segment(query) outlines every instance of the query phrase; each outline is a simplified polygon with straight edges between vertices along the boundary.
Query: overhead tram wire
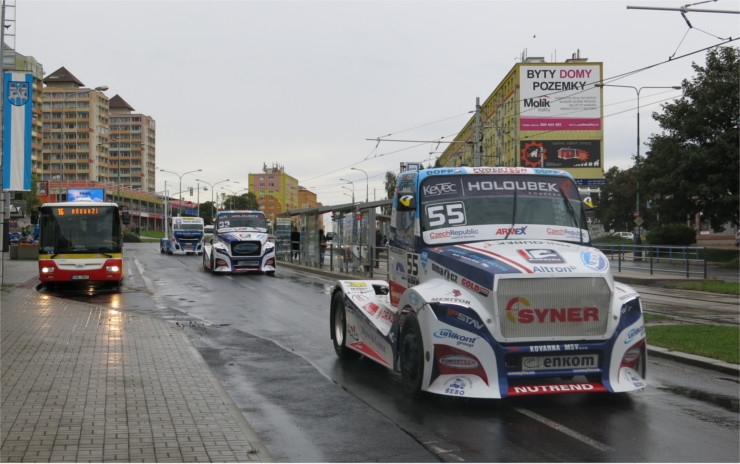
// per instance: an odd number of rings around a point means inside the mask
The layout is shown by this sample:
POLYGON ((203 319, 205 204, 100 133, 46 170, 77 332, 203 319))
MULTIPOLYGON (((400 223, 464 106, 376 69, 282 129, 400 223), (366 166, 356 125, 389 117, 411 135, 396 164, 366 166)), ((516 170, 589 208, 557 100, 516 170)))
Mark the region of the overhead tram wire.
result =
MULTIPOLYGON (((677 57, 672 56, 665 60, 653 64, 610 77, 603 79, 599 82, 604 84, 616 82, 620 80, 651 69, 672 62, 734 42, 740 39, 739 37, 729 37, 719 43, 686 53, 677 57)), ((361 161, 306 179, 308 181, 323 177, 362 163, 364 161, 378 158, 386 156, 419 147, 429 143, 437 143, 430 141, 426 141, 423 143, 410 147, 370 157, 370 153, 361 161)), ((433 122, 427 123, 411 128, 389 133, 387 135, 366 140, 379 142, 386 141, 383 137, 386 137, 411 130, 458 117, 466 114, 470 114, 470 111, 433 122)), ((543 135, 554 131, 545 131, 537 135, 543 135)), ((369 153, 376 151, 377 146, 369 153)), ((552 94, 557 94, 557 91, 552 94)))

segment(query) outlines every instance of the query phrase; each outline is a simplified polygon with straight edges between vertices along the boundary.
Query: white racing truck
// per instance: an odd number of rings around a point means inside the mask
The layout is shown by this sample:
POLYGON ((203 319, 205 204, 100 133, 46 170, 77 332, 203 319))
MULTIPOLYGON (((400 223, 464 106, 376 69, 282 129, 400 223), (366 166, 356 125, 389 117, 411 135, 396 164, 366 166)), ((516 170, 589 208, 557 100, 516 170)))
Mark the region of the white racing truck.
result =
POLYGON ((204 243, 203 262, 204 271, 216 274, 229 273, 264 272, 267 276, 274 276, 276 269, 275 245, 269 238, 267 231, 267 220, 265 214, 260 211, 238 211, 221 211, 217 213, 212 237, 204 243))
POLYGON ((628 392, 645 388, 646 342, 640 298, 634 290, 613 280, 607 258, 591 245, 585 214, 574 179, 565 171, 527 168, 465 167, 432 169, 399 173, 391 220, 388 280, 338 280, 331 293, 330 330, 335 350, 341 358, 362 355, 399 373, 408 393, 429 392, 442 395, 487 398, 578 392, 628 392))
POLYGON ((203 247, 202 241, 204 233, 204 220, 200 217, 171 217, 169 227, 165 237, 160 240, 160 253, 165 253, 170 255, 175 254, 189 255, 190 254, 201 254, 203 247))

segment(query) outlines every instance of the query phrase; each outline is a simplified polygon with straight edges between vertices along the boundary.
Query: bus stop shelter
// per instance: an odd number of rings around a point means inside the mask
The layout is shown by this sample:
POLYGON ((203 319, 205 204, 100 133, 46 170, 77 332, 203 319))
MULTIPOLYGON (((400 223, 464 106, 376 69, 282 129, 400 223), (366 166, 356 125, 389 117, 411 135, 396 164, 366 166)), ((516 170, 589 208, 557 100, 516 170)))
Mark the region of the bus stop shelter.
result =
POLYGON ((316 267, 326 267, 332 270, 337 269, 372 277, 374 268, 378 267, 380 259, 387 258, 387 243, 389 216, 376 212, 378 208, 391 205, 392 201, 388 199, 365 203, 350 203, 288 211, 280 215, 277 220, 275 233, 278 259, 316 267), (331 217, 333 238, 322 248, 319 237, 323 222, 320 218, 328 213, 331 217), (297 240, 298 252, 293 252, 297 240))

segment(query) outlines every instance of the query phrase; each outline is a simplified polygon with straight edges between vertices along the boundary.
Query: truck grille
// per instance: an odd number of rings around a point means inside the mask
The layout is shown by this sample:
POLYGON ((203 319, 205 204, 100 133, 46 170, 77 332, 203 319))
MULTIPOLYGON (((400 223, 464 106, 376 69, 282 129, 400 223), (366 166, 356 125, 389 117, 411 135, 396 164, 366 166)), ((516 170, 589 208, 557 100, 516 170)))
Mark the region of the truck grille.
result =
POLYGON ((178 237, 178 241, 188 243, 196 243, 200 241, 201 239, 197 237, 178 237))
POLYGON ((235 242, 231 244, 231 252, 232 256, 261 256, 261 241, 244 241, 242 242, 235 242))
POLYGON ((533 278, 524 278, 501 279, 498 283, 496 301, 498 310, 497 314, 502 334, 509 341, 541 339, 549 339, 553 337, 596 337, 605 335, 608 320, 611 292, 605 279, 601 277, 593 277, 533 278))

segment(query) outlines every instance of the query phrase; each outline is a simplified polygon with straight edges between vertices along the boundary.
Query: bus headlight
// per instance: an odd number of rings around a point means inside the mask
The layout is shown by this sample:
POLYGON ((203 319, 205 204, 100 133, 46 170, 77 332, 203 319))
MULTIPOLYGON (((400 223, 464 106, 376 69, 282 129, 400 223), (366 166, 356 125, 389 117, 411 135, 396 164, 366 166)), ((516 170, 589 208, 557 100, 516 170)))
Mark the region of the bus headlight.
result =
POLYGON ((45 266, 41 268, 41 273, 44 274, 49 274, 54 273, 55 268, 52 266, 45 266))
POLYGON ((116 273, 120 272, 120 267, 117 265, 107 265, 105 269, 106 269, 106 272, 112 272, 116 273))

